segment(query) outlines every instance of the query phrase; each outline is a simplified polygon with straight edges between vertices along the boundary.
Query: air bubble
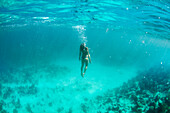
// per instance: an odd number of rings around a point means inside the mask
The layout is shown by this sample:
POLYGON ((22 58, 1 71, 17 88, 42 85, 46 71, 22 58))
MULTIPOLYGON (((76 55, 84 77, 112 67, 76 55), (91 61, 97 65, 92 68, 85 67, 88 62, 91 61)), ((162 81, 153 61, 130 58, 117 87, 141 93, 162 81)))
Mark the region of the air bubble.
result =
POLYGON ((108 32, 109 28, 108 29, 107 27, 106 32, 108 32))

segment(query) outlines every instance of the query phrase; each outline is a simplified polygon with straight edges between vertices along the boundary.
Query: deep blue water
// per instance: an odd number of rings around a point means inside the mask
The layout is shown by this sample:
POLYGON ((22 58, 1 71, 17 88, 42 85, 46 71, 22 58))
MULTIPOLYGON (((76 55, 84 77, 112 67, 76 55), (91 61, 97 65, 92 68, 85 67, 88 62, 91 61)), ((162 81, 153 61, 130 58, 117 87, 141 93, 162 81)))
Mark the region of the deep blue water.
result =
MULTIPOLYGON (((138 71, 143 71, 146 73, 151 73, 145 70, 158 70, 152 74, 154 75, 157 71, 160 75, 168 75, 170 64, 170 0, 122 0, 118 1, 114 0, 0 0, 0 68, 1 84, 5 89, 1 88, 0 95, 0 100, 6 102, 7 106, 3 108, 9 112, 12 112, 14 107, 8 105, 12 98, 15 102, 19 98, 22 107, 17 107, 13 104, 18 112, 30 112, 30 103, 32 103, 31 108, 34 113, 45 112, 40 108, 45 108, 46 112, 52 113, 59 112, 87 112, 85 106, 80 102, 87 102, 85 98, 94 98, 97 94, 101 94, 106 90, 119 86, 130 79, 137 75, 138 71), (89 51, 91 55, 92 61, 87 70, 87 75, 84 82, 82 79, 80 73, 81 62, 78 61, 79 49, 80 44, 84 42, 89 47, 89 51), (7 87, 14 88, 18 88, 16 93, 11 93, 11 96, 4 96, 7 87), (32 90, 25 91, 21 90, 23 85, 27 88, 32 90), (67 106, 67 101, 71 105, 67 106), (43 99, 47 97, 51 97, 48 99, 43 99), (29 99, 24 102, 25 98, 29 99), (57 87, 57 91, 53 90, 57 87), (27 92, 27 95, 22 92, 27 92), (52 96, 45 96, 49 94, 52 96), (39 106, 36 108, 32 106, 39 106), (35 86, 38 90, 34 89, 35 86), (26 97, 32 95, 32 97, 26 97), (48 104, 42 104, 43 102, 48 104), (45 90, 43 94, 43 89, 45 90), (61 103, 58 107, 57 105, 61 103), (51 108, 46 108, 50 106, 51 108)), ((169 86, 169 77, 166 82, 169 86)))

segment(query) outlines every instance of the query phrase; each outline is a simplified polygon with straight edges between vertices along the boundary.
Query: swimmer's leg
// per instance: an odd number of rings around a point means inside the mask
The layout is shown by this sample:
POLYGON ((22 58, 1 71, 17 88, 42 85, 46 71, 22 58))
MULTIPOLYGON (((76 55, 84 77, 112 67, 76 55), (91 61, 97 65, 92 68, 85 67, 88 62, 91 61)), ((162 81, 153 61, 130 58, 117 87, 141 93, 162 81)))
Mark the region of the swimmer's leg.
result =
POLYGON ((87 69, 88 65, 88 60, 86 60, 85 63, 85 67, 83 75, 83 77, 87 69))
POLYGON ((83 74, 83 72, 84 62, 82 58, 82 62, 81 71, 81 76, 84 77, 83 74))

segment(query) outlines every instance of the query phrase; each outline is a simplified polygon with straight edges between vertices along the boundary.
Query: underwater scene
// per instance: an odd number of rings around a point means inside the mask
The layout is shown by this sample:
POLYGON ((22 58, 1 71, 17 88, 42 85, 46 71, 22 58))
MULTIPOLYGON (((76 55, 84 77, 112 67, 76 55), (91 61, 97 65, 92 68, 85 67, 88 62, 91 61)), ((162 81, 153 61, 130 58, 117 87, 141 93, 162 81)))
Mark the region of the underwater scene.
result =
POLYGON ((0 0, 0 113, 170 113, 170 0, 0 0))

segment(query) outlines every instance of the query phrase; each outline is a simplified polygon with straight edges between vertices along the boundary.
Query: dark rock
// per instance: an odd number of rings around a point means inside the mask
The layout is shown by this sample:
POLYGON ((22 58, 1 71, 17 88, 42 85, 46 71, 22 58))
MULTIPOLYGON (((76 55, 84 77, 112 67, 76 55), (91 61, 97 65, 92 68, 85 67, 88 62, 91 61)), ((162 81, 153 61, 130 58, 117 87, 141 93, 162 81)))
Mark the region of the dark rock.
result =
POLYGON ((159 103, 159 107, 155 110, 159 113, 166 113, 166 112, 168 113, 170 112, 167 112, 168 110, 169 109, 170 110, 169 106, 167 104, 163 103, 161 103, 163 104, 159 103))
POLYGON ((81 106, 81 108, 84 113, 88 113, 88 111, 89 107, 85 104, 82 103, 81 106))
POLYGON ((49 98, 50 98, 49 94, 47 94, 46 97, 49 98))
POLYGON ((88 98, 84 98, 84 101, 88 101, 88 98))
POLYGON ((2 110, 1 113, 9 113, 5 110, 2 110))
POLYGON ((1 83, 0 86, 0 92, 3 88, 2 84, 1 83))
POLYGON ((96 99, 97 103, 100 103, 102 100, 102 96, 97 96, 96 99))
POLYGON ((112 103, 112 99, 109 97, 106 101, 105 103, 112 103))
POLYGON ((167 97, 165 98, 165 102, 169 107, 170 105, 170 93, 168 93, 167 97))
POLYGON ((151 101, 149 105, 150 106, 155 106, 155 102, 151 101))
POLYGON ((37 92, 37 86, 36 88, 34 84, 33 84, 29 87, 28 92, 30 94, 36 94, 37 92))
POLYGON ((18 99, 15 105, 16 108, 20 108, 21 107, 20 100, 21 99, 18 99))
POLYGON ((133 112, 137 112, 138 107, 136 106, 131 106, 131 108, 133 112))
POLYGON ((119 107, 117 106, 113 106, 112 109, 112 111, 118 111, 119 109, 119 107))
POLYGON ((18 113, 17 109, 13 109, 13 113, 18 113))
POLYGON ((27 86, 23 87, 23 86, 18 87, 18 93, 21 95, 32 95, 30 94, 34 95, 38 92, 37 88, 33 83, 31 86, 27 86))
POLYGON ((112 106, 109 106, 107 109, 107 111, 111 111, 112 110, 112 106))
POLYGON ((2 95, 2 90, 0 90, 0 98, 2 95))
POLYGON ((137 113, 142 113, 142 108, 137 108, 137 113))
POLYGON ((122 109, 121 111, 119 108, 118 112, 120 113, 124 113, 122 109))
POLYGON ((48 105, 51 107, 53 105, 51 101, 48 105))
POLYGON ((157 92, 154 98, 155 102, 157 102, 160 98, 160 94, 161 93, 157 92))
POLYGON ((0 103, 0 111, 4 110, 3 109, 3 105, 4 104, 0 103))
POLYGON ((68 113, 72 113, 72 108, 70 106, 68 113))
POLYGON ((148 111, 145 113, 155 113, 154 108, 154 106, 150 106, 148 111))
POLYGON ((5 93, 3 95, 3 99, 7 99, 7 98, 11 96, 9 95, 11 95, 13 91, 12 88, 8 87, 7 86, 5 93))
POLYGON ((33 80, 32 75, 30 72, 30 70, 26 70, 22 73, 24 73, 23 77, 25 84, 27 82, 31 82, 33 80))
POLYGON ((30 105, 31 104, 27 104, 26 109, 28 113, 33 113, 30 105))
POLYGON ((137 96, 135 95, 131 95, 130 99, 132 100, 136 103, 138 100, 137 96))
POLYGON ((63 111, 64 109, 65 108, 61 107, 57 109, 57 112, 59 113, 63 111))
POLYGON ((12 101, 11 103, 16 107, 14 108, 21 108, 20 100, 18 99, 17 101, 13 100, 12 101))

